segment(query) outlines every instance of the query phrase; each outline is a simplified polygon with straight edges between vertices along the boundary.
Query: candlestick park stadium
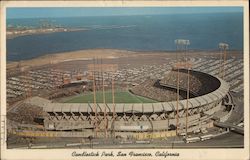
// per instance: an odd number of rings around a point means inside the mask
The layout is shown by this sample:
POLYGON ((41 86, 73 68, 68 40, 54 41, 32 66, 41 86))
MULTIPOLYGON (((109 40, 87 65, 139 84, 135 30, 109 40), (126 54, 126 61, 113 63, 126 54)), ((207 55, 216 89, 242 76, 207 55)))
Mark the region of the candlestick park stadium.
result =
MULTIPOLYGON (((58 138, 72 138, 81 139, 81 146, 85 142, 91 139, 96 140, 114 140, 118 139, 123 144, 132 143, 150 143, 154 140, 160 139, 170 143, 177 141, 181 141, 184 143, 199 142, 225 135, 232 131, 237 134, 244 135, 244 129, 239 125, 243 123, 242 114, 243 116, 243 103, 239 92, 235 92, 232 87, 233 76, 229 74, 240 65, 239 59, 235 60, 232 57, 228 59, 224 67, 230 68, 223 73, 221 60, 216 57, 208 59, 204 58, 197 59, 190 57, 193 67, 184 67, 175 63, 164 64, 157 66, 153 69, 149 67, 148 71, 151 71, 150 76, 143 75, 143 79, 129 79, 129 74, 123 73, 122 69, 109 71, 104 69, 105 67, 104 62, 92 62, 96 68, 91 70, 88 74, 80 76, 86 78, 80 78, 79 73, 74 76, 69 76, 64 72, 60 73, 56 67, 51 69, 52 65, 41 68, 30 69, 25 73, 20 73, 7 77, 7 83, 11 83, 16 79, 23 80, 22 83, 27 86, 32 84, 21 78, 26 76, 26 79, 35 81, 34 77, 45 72, 50 73, 45 81, 57 87, 37 89, 37 93, 34 88, 27 89, 22 96, 13 97, 9 95, 7 98, 7 117, 8 145, 11 146, 19 140, 20 144, 30 143, 34 141, 38 143, 36 139, 47 139, 54 140, 58 138), (204 68, 205 72, 200 68, 204 66, 209 66, 211 67, 204 68), (164 72, 157 72, 160 70, 164 70, 164 72), (49 78, 54 79, 51 82, 49 78), (231 65, 235 62, 235 66, 231 65), (215 63, 211 66, 210 63, 215 63)), ((7 91, 11 88, 11 85, 7 85, 7 91)), ((125 67, 124 71, 127 72, 129 69, 125 67)), ((143 70, 147 72, 146 65, 143 70)), ((236 87, 240 84, 238 80, 236 87)))

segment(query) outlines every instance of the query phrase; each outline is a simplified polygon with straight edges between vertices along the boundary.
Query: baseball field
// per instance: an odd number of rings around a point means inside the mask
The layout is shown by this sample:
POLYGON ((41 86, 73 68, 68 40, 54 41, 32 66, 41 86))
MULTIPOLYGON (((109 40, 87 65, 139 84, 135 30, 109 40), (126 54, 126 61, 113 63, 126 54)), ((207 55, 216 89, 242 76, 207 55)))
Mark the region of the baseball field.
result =
MULTIPOLYGON (((128 91, 115 91, 114 94, 114 102, 117 103, 154 103, 158 101, 144 97, 138 96, 133 94, 128 91)), ((89 93, 86 93, 71 97, 65 100, 64 103, 93 103, 94 101, 94 97, 93 92, 89 93)), ((105 94, 105 102, 107 103, 111 103, 113 102, 112 93, 111 91, 106 91, 105 94)), ((97 91, 96 94, 96 103, 103 103, 103 92, 101 91, 97 91)))

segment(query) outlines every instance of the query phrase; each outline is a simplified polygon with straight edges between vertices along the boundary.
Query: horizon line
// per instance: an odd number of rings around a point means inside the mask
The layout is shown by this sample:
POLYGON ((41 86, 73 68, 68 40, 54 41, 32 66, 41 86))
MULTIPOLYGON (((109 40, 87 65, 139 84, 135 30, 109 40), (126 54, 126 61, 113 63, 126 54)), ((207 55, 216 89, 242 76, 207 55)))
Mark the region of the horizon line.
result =
POLYGON ((184 15, 188 14, 190 15, 207 14, 225 14, 240 13, 244 13, 241 11, 219 11, 215 12, 205 12, 193 13, 195 12, 187 13, 189 12, 185 13, 181 12, 182 13, 173 13, 157 14, 130 14, 118 15, 120 14, 114 15, 87 15, 71 16, 56 16, 52 17, 50 16, 46 17, 44 16, 38 17, 40 16, 36 17, 22 17, 14 18, 10 17, 9 19, 6 15, 6 20, 23 19, 37 19, 41 18, 39 19, 46 18, 75 18, 92 17, 114 17, 131 16, 155 16, 172 15, 184 15))

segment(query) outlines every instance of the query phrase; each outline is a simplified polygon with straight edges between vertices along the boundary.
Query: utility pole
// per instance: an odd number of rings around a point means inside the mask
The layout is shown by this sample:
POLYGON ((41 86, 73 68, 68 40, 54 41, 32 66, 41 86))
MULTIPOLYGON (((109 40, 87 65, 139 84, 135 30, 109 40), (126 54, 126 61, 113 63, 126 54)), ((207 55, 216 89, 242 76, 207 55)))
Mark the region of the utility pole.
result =
POLYGON ((104 87, 105 83, 103 70, 103 66, 102 59, 101 60, 101 67, 102 79, 102 83, 103 97, 104 112, 105 129, 105 136, 107 139, 107 121, 108 123, 107 118, 107 111, 106 104, 105 89, 105 85, 104 87))
POLYGON ((94 100, 93 105, 95 116, 94 126, 95 130, 95 134, 97 137, 97 131, 100 131, 100 129, 105 132, 105 136, 107 139, 108 135, 108 117, 106 101, 105 88, 105 83, 104 72, 109 73, 107 74, 112 74, 112 79, 109 78, 111 76, 108 76, 108 81, 109 79, 112 82, 107 84, 111 84, 112 93, 113 113, 113 119, 115 119, 115 101, 114 78, 114 70, 115 72, 118 68, 119 67, 115 64, 103 64, 102 59, 100 61, 97 67, 96 64, 96 59, 93 59, 93 64, 89 64, 88 66, 88 70, 92 71, 93 77, 93 98, 94 100), (102 128, 100 124, 103 124, 103 122, 100 123, 99 115, 97 110, 96 87, 96 71, 100 71, 101 72, 99 76, 100 84, 100 88, 102 93, 102 103, 104 110, 103 114, 104 125, 102 125, 102 128), (102 76, 102 79, 100 79, 101 78, 102 76))
POLYGON ((112 71, 112 96, 113 110, 113 118, 115 118, 115 99, 114 86, 114 71, 112 71))
POLYGON ((95 57, 93 60, 94 67, 93 72, 93 100, 94 104, 93 102, 94 106, 95 118, 93 119, 95 119, 94 123, 94 127, 95 137, 97 137, 97 113, 96 98, 96 91, 95 76, 95 57))

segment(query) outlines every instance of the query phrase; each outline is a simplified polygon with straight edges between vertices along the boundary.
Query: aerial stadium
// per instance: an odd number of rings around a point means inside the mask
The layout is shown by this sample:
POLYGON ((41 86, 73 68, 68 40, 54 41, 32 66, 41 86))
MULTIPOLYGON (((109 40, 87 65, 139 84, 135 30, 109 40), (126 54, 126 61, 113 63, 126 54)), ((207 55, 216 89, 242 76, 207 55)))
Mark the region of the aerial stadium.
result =
MULTIPOLYGON (((85 67, 88 71, 81 74, 75 71, 71 72, 59 72, 53 68, 54 64, 50 66, 43 66, 43 68, 28 69, 28 71, 20 72, 18 76, 14 71, 8 80, 20 87, 26 86, 23 96, 12 97, 10 92, 7 100, 9 107, 7 118, 8 136, 13 138, 20 137, 27 139, 31 139, 39 137, 54 138, 64 138, 103 139, 121 139, 124 141, 137 140, 144 140, 143 142, 154 139, 169 139, 176 137, 187 143, 206 140, 227 133, 229 128, 241 134, 244 134, 243 128, 227 122, 241 123, 243 119, 236 119, 233 115, 233 110, 237 109, 234 94, 231 90, 233 85, 227 82, 228 77, 232 78, 226 69, 230 65, 231 60, 223 61, 221 56, 226 54, 227 44, 221 43, 222 50, 211 67, 210 72, 218 72, 215 74, 205 72, 198 68, 203 66, 204 61, 187 58, 185 47, 189 44, 189 40, 179 40, 175 42, 181 49, 182 56, 178 57, 169 64, 153 68, 151 64, 148 69, 144 66, 143 71, 147 73, 151 70, 150 76, 143 74, 142 79, 138 75, 130 77, 128 72, 132 69, 125 68, 121 68, 116 64, 111 64, 103 63, 102 59, 97 59, 93 58, 85 67), (23 79, 23 84, 17 85, 19 79, 23 79)), ((12 85, 7 85, 7 93, 8 87, 13 88, 12 85)), ((135 74, 139 71, 136 70, 131 73, 135 74)), ((237 87, 240 81, 236 81, 237 87)))
MULTIPOLYGON (((113 134, 126 138, 133 135, 138 132, 152 132, 175 131, 170 133, 174 135, 177 129, 179 129, 178 133, 184 133, 186 128, 188 132, 192 132, 200 128, 208 128, 213 126, 212 123, 213 114, 221 109, 221 104, 224 103, 223 98, 228 97, 229 85, 223 80, 201 72, 190 71, 190 97, 188 100, 186 97, 187 90, 185 89, 187 85, 184 80, 187 78, 187 70, 179 70, 180 78, 180 100, 176 102, 176 91, 177 89, 175 84, 177 73, 176 69, 172 71, 162 80, 150 80, 138 85, 131 90, 131 93, 159 101, 163 101, 156 103, 114 103, 116 104, 108 103, 55 103, 45 100, 40 100, 38 104, 34 104, 43 108, 43 111, 47 114, 44 119, 44 126, 46 130, 66 131, 69 130, 84 130, 85 137, 93 136, 99 132, 108 133, 109 138, 113 134)), ((36 100, 31 99, 30 101, 34 103, 36 100)))

